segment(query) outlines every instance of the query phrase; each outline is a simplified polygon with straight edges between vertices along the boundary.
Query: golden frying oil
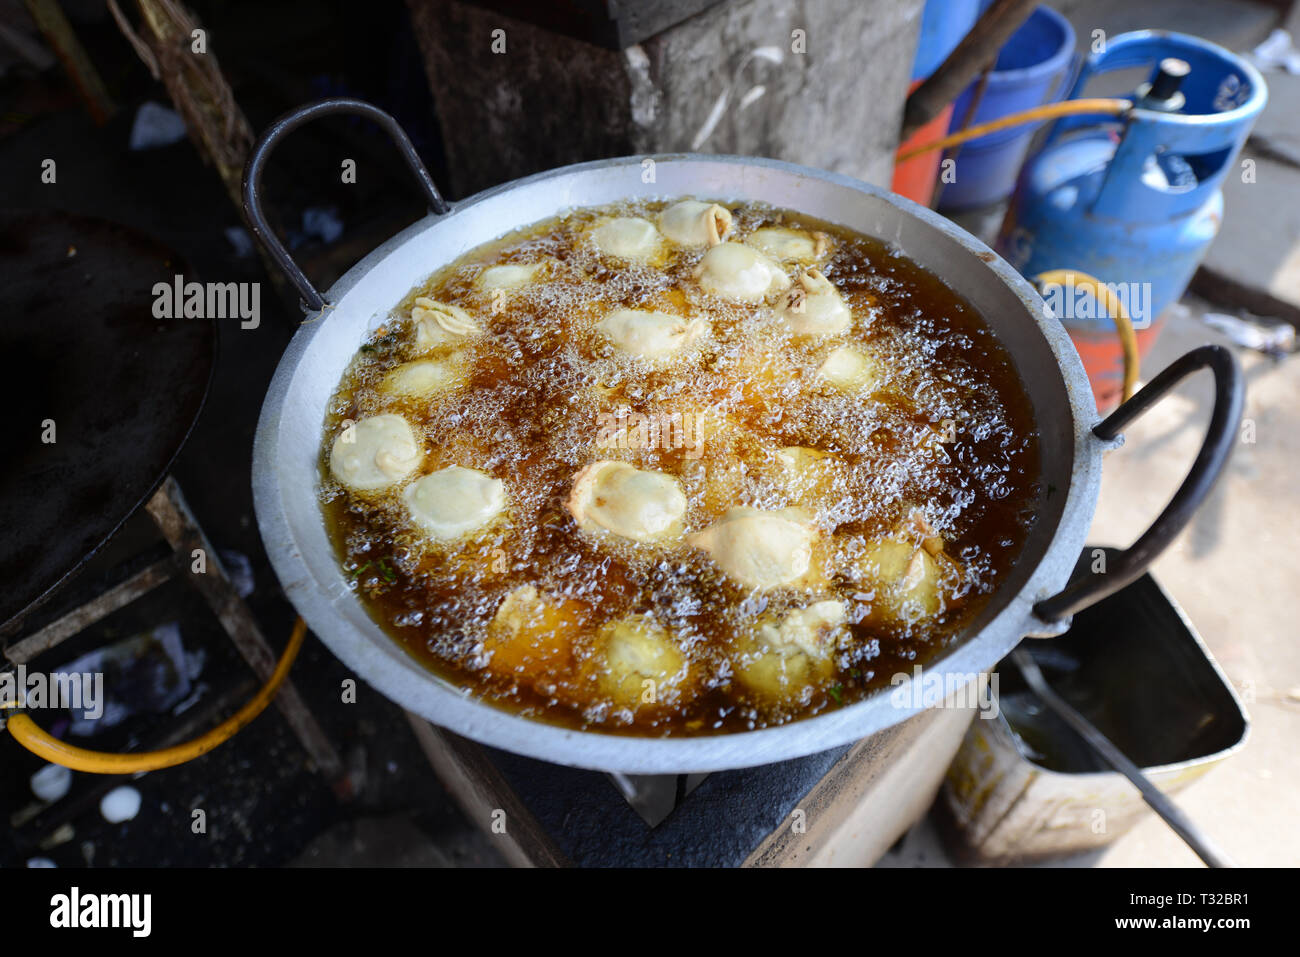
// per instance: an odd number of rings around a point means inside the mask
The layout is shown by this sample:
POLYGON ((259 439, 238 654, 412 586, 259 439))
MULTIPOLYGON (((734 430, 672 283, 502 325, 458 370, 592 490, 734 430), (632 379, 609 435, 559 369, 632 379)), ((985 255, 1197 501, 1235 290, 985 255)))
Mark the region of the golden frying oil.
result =
POLYGON ((1039 460, 1030 408, 1008 357, 971 306, 934 276, 876 240, 794 214, 756 205, 737 207, 730 241, 773 223, 828 234, 832 249, 817 266, 838 287, 855 315, 851 331, 827 341, 797 339, 782 331, 768 306, 726 302, 704 295, 690 276, 705 250, 667 247, 662 261, 644 267, 601 258, 583 232, 610 214, 654 217, 666 203, 635 203, 572 212, 474 250, 411 291, 358 353, 332 401, 323 437, 321 502, 339 557, 372 615, 404 648, 433 671, 507 709, 560 725, 639 734, 712 734, 769 726, 851 703, 938 654, 976 614, 1012 566, 1026 536, 1038 494, 1039 460), (685 542, 653 547, 580 533, 564 506, 574 472, 604 457, 675 475, 688 497, 687 529, 702 529, 734 505, 809 508, 818 518, 830 581, 815 593, 788 588, 748 595, 685 542), (577 674, 558 674, 536 687, 490 674, 481 664, 485 628, 505 594, 526 583, 578 603, 585 635, 605 621, 631 613, 651 613, 672 631, 691 663, 695 692, 675 707, 626 712, 612 707, 577 674), (455 547, 430 546, 408 522, 396 491, 377 500, 353 497, 328 475, 328 450, 343 421, 386 412, 402 413, 425 443, 424 474, 455 463, 506 480, 511 502, 508 518, 455 547), (852 643, 836 655, 833 677, 778 705, 752 698, 732 676, 734 636, 753 617, 827 598, 841 598, 850 610, 852 643), (849 556, 920 508, 964 568, 962 594, 937 617, 908 624, 871 615, 871 595, 836 572, 849 556), (460 305, 487 328, 462 351, 466 372, 463 387, 430 400, 400 401, 375 388, 385 372, 410 357, 410 307, 417 295, 460 305), (617 353, 591 328, 609 309, 648 308, 707 318, 709 331, 678 359, 655 370, 617 353), (840 393, 821 384, 815 371, 831 347, 855 344, 872 350, 888 369, 884 388, 870 395, 840 393), (796 501, 777 476, 776 449, 800 445, 831 453, 842 466, 813 501, 796 501), (536 283, 495 299, 473 283, 487 265, 549 261, 536 283), (611 421, 626 424, 650 446, 596 447, 611 421))

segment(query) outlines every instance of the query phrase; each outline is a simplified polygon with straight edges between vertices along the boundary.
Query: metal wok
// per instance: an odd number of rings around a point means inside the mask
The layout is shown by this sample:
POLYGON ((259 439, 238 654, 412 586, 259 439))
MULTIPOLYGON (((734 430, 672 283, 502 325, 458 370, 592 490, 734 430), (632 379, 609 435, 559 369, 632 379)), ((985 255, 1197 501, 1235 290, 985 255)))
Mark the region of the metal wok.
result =
POLYGON ((244 176, 244 206, 257 237, 302 294, 308 316, 286 350, 266 396, 255 440, 252 480, 261 535, 287 596, 313 630, 346 665, 395 703, 455 732, 488 745, 560 764, 627 773, 681 773, 751 766, 807 755, 857 740, 908 718, 923 706, 885 690, 847 707, 781 726, 720 736, 652 738, 567 729, 510 714, 445 681, 408 656, 372 619, 345 577, 329 540, 317 496, 319 458, 326 404, 367 332, 385 321, 395 304, 431 273, 482 243, 574 207, 606 204, 635 197, 704 197, 793 209, 895 244, 905 255, 942 278, 976 307, 1010 354, 1032 404, 1042 458, 1043 501, 1020 558, 981 613, 926 670, 957 682, 992 669, 1026 635, 1049 637, 1066 629, 1070 614, 1135 579, 1186 523, 1215 480, 1230 452, 1242 406, 1241 378, 1229 352, 1206 346, 1182 357, 1101 423, 1086 376, 1069 338, 1028 282, 978 240, 926 208, 848 177, 767 159, 686 154, 612 159, 575 165, 513 181, 453 205, 444 202, 403 132, 390 115, 359 101, 330 99, 289 113, 272 124, 255 147, 244 176), (310 119, 341 112, 375 119, 392 136, 428 198, 432 213, 374 250, 322 296, 296 266, 269 227, 261 209, 260 180, 269 153, 283 136, 310 119), (1204 446, 1179 491, 1150 528, 1103 573, 1070 581, 1097 502, 1102 453, 1118 444, 1120 431, 1188 374, 1206 366, 1215 373, 1216 401, 1204 446))

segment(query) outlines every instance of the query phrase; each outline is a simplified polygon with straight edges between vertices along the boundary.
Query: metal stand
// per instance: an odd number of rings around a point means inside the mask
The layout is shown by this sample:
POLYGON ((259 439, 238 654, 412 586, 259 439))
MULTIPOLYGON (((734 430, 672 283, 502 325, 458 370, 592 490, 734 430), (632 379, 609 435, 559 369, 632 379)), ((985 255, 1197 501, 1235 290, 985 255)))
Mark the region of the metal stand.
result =
MULTIPOLYGON (((273 672, 278 658, 264 637, 254 616, 225 572, 216 553, 184 499, 178 483, 169 474, 145 506, 147 512, 174 552, 172 557, 153 564, 4 650, 4 657, 15 666, 29 662, 174 577, 183 577, 201 594, 244 659, 263 683, 273 672), (204 556, 204 573, 189 572, 199 549, 204 556)), ((339 797, 348 797, 350 791, 340 758, 291 681, 286 680, 274 701, 319 773, 332 782, 339 797)))

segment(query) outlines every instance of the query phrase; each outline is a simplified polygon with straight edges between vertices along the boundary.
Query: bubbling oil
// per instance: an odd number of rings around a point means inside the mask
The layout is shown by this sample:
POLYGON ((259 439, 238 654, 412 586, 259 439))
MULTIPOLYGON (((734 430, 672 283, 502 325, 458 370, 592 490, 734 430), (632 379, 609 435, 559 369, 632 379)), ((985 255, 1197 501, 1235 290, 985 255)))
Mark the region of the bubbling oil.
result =
POLYGON ((796 214, 754 204, 734 207, 730 242, 773 224, 826 235, 831 249, 817 267, 839 290, 854 317, 848 332, 820 340, 795 336, 773 316, 774 301, 741 304, 706 294, 691 275, 706 250, 665 245, 659 259, 643 265, 604 257, 587 237, 591 226, 611 216, 655 217, 669 202, 636 202, 574 211, 473 250, 410 291, 354 357, 328 409, 322 450, 320 499, 339 559, 372 616, 404 648, 433 671, 498 706, 562 726, 647 735, 718 734, 779 724, 853 703, 942 652, 986 604, 1022 548, 1039 496, 1039 459, 1030 407, 1008 356, 971 306, 933 275, 878 240, 796 214), (582 531, 564 506, 577 471, 603 458, 674 476, 687 497, 686 530, 703 530, 734 506, 806 509, 820 529, 814 557, 824 574, 815 585, 749 592, 683 539, 650 545, 582 531), (418 475, 458 464, 506 481, 508 512, 485 529, 454 544, 432 543, 410 522, 397 487, 380 496, 355 496, 331 477, 330 446, 347 422, 385 413, 400 413, 412 426, 426 453, 418 475), (779 700, 752 693, 735 676, 737 639, 757 618, 836 598, 848 609, 847 637, 838 642, 830 670, 779 700), (666 627, 689 665, 689 690, 667 706, 631 708, 605 698, 591 679, 592 638, 604 622, 645 613, 666 627), (906 617, 881 615, 876 591, 845 572, 866 549, 920 514, 960 571, 937 615, 906 617), (573 666, 531 682, 493 668, 483 638, 504 596, 526 584, 574 609, 573 666), (411 306, 419 295, 466 309, 485 329, 458 350, 459 385, 432 398, 408 399, 381 390, 383 375, 412 356, 411 306), (617 352, 594 326, 617 308, 649 309, 705 320, 703 333, 669 362, 655 365, 617 352), (882 379, 870 393, 829 389, 817 372, 829 349, 847 345, 870 352, 882 379), (783 481, 778 451, 792 445, 815 449, 833 461, 811 491, 783 481), (474 280, 490 265, 543 263, 533 281, 506 294, 485 292, 474 280))

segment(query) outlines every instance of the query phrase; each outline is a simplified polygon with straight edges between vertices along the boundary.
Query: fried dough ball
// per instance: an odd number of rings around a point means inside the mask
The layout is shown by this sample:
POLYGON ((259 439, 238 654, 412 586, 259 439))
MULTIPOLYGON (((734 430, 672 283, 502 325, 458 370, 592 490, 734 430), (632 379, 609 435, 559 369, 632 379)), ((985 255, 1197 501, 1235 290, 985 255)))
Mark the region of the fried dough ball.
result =
POLYGON ((759 250, 733 242, 725 242, 710 248, 696 268, 694 275, 703 290, 721 298, 749 302, 761 302, 770 295, 784 291, 790 286, 790 279, 779 264, 759 250))
POLYGON ((596 327, 620 352, 640 358, 654 365, 661 364, 692 344, 706 328, 702 320, 690 320, 662 312, 637 309, 618 309, 609 313, 596 327))
POLYGON ((889 535, 872 543, 852 563, 851 574, 858 581, 873 584, 876 590, 872 614, 911 623, 938 615, 953 603, 962 575, 961 563, 946 553, 944 540, 935 533, 917 510, 889 535))
POLYGON ((818 370, 820 377, 834 388, 844 392, 873 392, 881 388, 884 383, 884 372, 875 358, 861 348, 841 347, 830 352, 818 370))
POLYGON ((423 459, 423 452, 409 423, 401 415, 385 414, 365 418, 344 429, 336 438, 331 448, 330 463, 331 474, 342 484, 354 492, 377 492, 392 486, 413 473, 423 459))
POLYGON ((795 501, 801 504, 822 504, 832 492, 840 462, 831 454, 812 448, 800 446, 790 446, 779 450, 775 453, 778 469, 777 479, 795 501))
POLYGON ((619 217, 605 220, 590 230, 588 236, 599 252, 610 257, 637 262, 648 262, 660 258, 664 250, 662 238, 654 224, 640 217, 619 217))
POLYGON ((414 333, 413 354, 419 356, 448 347, 457 347, 483 331, 481 324, 464 309, 459 306, 438 302, 427 297, 417 297, 411 311, 414 333))
POLYGON ((776 261, 792 261, 808 264, 824 257, 829 251, 829 240, 824 232, 810 232, 783 227, 763 227, 756 230, 744 239, 745 243, 758 249, 776 261))
POLYGON ((381 381, 379 387, 380 391, 395 397, 409 399, 427 398, 451 391, 461 385, 464 380, 464 367, 456 356, 445 356, 416 360, 400 364, 388 372, 381 381))
POLYGON ((659 216, 659 229, 666 237, 679 245, 688 247, 713 246, 719 244, 731 228, 732 218, 730 211, 717 204, 685 199, 663 211, 659 216))
POLYGON ((816 269, 807 269, 799 275, 796 285, 782 301, 776 312, 795 334, 810 337, 833 336, 843 333, 851 327, 853 319, 852 313, 843 297, 833 283, 816 269))
POLYGON ((575 477, 566 508, 585 532, 609 533, 638 542, 651 542, 680 536, 687 502, 679 483, 672 477, 661 472, 641 470, 622 462, 602 460, 585 467, 575 477))
POLYGON ((575 643, 585 623, 586 606, 570 599, 545 596, 534 585, 524 585, 510 592, 501 603, 488 626, 483 649, 488 655, 486 667, 494 676, 519 679, 531 684, 543 681, 550 683, 562 679, 572 668, 575 643))
POLYGON ((403 490, 402 497, 413 523, 432 539, 443 542, 454 541, 486 526, 506 508, 507 499, 505 483, 480 471, 453 465, 417 479, 403 490))
POLYGON ((714 563, 738 583, 748 588, 761 590, 800 583, 812 569, 812 547, 819 534, 806 512, 794 508, 772 511, 734 506, 722 519, 703 531, 687 536, 688 543, 707 552, 714 563))
POLYGON ((812 687, 829 678, 833 672, 833 654, 841 637, 846 633, 847 614, 842 601, 826 600, 780 615, 770 614, 763 616, 739 642, 735 662, 735 675, 739 682, 764 701, 775 703, 805 700, 812 687))
POLYGON ((597 632, 592 660, 598 686, 617 706, 634 710, 638 707, 671 704, 680 699, 688 684, 689 670, 687 658, 674 641, 672 633, 650 615, 634 615, 605 623, 597 632))

